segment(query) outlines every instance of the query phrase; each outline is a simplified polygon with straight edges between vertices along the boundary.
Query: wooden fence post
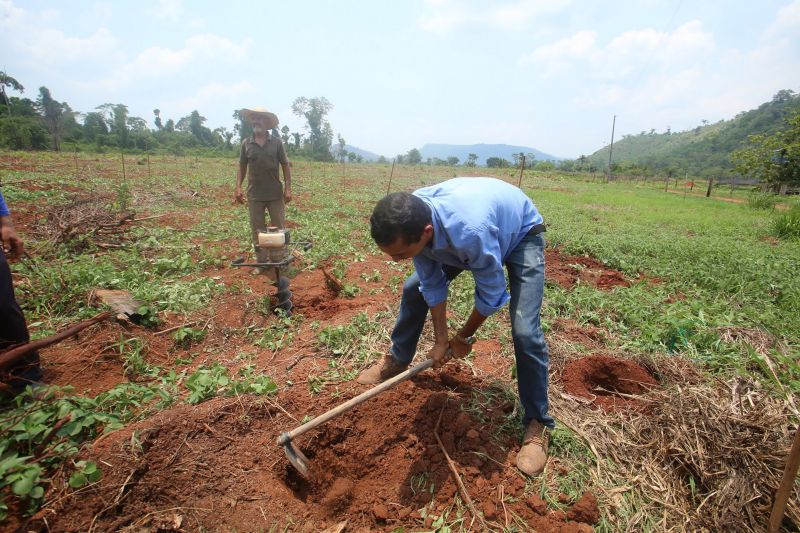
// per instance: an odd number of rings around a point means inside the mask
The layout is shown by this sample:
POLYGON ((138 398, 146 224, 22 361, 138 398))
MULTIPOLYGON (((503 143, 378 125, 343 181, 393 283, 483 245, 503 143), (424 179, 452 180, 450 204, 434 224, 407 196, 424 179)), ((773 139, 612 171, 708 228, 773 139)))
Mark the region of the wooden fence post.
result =
POLYGON ((395 166, 396 159, 397 158, 393 159, 392 165, 388 182, 386 195, 387 194, 388 195, 390 193, 393 174, 395 166))
POLYGON ((708 185, 705 197, 710 197, 711 195, 712 188, 713 184, 713 178, 711 177, 709 177, 708 181, 708 185))
POLYGON ((124 149, 125 148, 121 147, 121 158, 122 164, 123 180, 126 181, 126 173, 125 164, 124 153, 124 149))

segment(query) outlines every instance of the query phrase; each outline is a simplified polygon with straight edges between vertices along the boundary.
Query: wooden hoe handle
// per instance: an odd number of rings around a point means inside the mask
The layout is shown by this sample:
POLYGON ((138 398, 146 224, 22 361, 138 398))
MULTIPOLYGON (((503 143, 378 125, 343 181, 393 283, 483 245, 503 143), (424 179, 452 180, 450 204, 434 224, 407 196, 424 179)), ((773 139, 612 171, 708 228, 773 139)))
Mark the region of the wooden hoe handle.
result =
POLYGON ((789 454, 781 483, 776 493, 774 504, 769 523, 769 533, 776 533, 779 531, 784 514, 786 505, 789 498, 792 493, 796 476, 800 465, 800 427, 799 425, 789 454))
POLYGON ((293 439, 318 426, 348 411, 354 407, 394 386, 399 383, 408 379, 431 367, 435 362, 431 359, 426 359, 425 361, 381 383, 359 395, 300 426, 286 433, 281 434, 278 440, 279 445, 285 445, 293 439))

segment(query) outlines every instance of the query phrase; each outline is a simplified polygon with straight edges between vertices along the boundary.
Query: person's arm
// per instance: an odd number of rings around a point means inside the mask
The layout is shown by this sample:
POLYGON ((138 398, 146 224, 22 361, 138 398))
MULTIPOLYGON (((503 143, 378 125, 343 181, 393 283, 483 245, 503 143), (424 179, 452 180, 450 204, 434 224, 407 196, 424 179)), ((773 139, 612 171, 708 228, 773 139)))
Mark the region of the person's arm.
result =
POLYGON ((292 199, 291 184, 291 170, 288 161, 281 164, 283 170, 284 182, 284 203, 290 203, 292 199))
POLYGON ((2 193, 0 193, 0 239, 2 243, 3 250, 9 259, 15 259, 24 253, 24 244, 17 234, 9 211, 5 203, 2 193))
POLYGON ((458 330, 449 342, 449 346, 452 352, 452 356, 458 358, 464 358, 472 351, 472 342, 467 342, 468 338, 474 335, 487 318, 479 312, 473 307, 472 311, 468 319, 462 328, 458 330))
POLYGON ((291 178, 291 170, 288 158, 283 144, 279 137, 277 137, 279 144, 278 151, 279 149, 278 157, 283 170, 284 184, 284 202, 288 204, 292 201, 291 178))
POLYGON ((467 342, 468 338, 474 335, 487 318, 498 310, 508 302, 509 298, 506 288, 506 282, 497 232, 497 228, 489 227, 475 233, 467 232, 462 234, 457 246, 467 252, 465 259, 469 265, 475 282, 475 293, 473 310, 465 323, 454 335, 450 341, 450 346, 453 357, 464 358, 472 351, 472 344, 467 342))
POLYGON ((446 315, 446 299, 440 303, 430 308, 435 338, 434 345, 428 354, 428 358, 434 360, 434 368, 439 368, 450 360, 451 357, 446 315))

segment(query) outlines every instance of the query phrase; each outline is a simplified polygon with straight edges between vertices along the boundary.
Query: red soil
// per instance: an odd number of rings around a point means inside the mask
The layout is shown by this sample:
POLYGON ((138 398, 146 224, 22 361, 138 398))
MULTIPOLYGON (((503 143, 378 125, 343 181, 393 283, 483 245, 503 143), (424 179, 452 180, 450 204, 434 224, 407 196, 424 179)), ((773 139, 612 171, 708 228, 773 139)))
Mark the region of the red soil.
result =
POLYGON ((654 387, 658 386, 657 380, 646 370, 632 361, 600 355, 594 355, 572 361, 565 366, 562 378, 564 388, 569 394, 590 399, 592 404, 607 411, 616 410, 642 409, 646 407, 646 402, 636 396, 642 395, 654 387))
MULTIPOLYGON (((483 386, 475 377, 453 365, 444 373, 428 372, 377 397, 297 439, 295 444, 310 458, 316 477, 308 482, 289 464, 275 440, 279 433, 299 425, 298 419, 306 415, 317 415, 345 400, 310 396, 298 387, 282 391, 274 403, 254 398, 216 399, 197 406, 178 406, 98 440, 83 456, 97 462, 104 472, 100 482, 41 511, 31 528, 48 528, 52 531, 116 530, 129 527, 151 530, 255 530, 287 525, 294 531, 318 531, 347 519, 347 531, 390 530, 397 527, 430 528, 434 518, 445 512, 458 490, 434 433, 440 415, 442 421, 438 433, 478 510, 501 527, 516 517, 536 532, 590 531, 600 517, 595 498, 585 494, 568 512, 550 511, 534 494, 526 493, 524 479, 513 467, 518 441, 498 428, 503 418, 495 416, 482 423, 462 409, 473 390, 483 386)), ((348 388, 347 397, 361 391, 357 388, 348 388)))

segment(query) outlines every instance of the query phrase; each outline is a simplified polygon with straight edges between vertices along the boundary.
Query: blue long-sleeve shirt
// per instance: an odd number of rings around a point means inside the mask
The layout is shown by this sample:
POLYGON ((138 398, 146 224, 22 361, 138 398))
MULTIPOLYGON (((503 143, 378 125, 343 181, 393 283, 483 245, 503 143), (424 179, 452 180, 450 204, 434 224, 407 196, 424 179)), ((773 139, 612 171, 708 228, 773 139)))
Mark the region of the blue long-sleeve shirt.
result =
POLYGON ((504 306, 509 300, 503 266, 508 256, 533 226, 544 221, 531 200, 517 187, 495 178, 481 177, 477 178, 455 178, 436 185, 417 190, 413 194, 425 201, 432 211, 433 236, 429 244, 412 260, 420 280, 420 289, 428 305, 432 307, 447 299, 448 284, 441 265, 448 265, 472 271, 476 286, 474 304, 477 311, 484 316, 489 316, 504 306))
POLYGON ((9 216, 10 212, 2 194, 2 192, 0 192, 0 216, 9 216))

